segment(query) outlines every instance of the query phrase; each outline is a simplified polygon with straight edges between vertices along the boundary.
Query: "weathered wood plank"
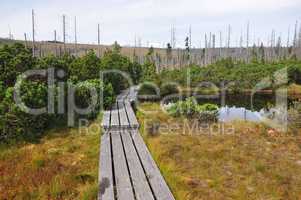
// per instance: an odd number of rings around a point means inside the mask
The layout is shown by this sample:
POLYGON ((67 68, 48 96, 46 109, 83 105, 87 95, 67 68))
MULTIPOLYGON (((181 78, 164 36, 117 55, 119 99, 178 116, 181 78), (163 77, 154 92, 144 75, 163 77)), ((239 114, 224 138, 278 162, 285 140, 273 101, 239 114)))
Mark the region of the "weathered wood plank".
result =
POLYGON ((139 132, 137 131, 133 131, 132 133, 132 137, 134 141, 136 146, 139 150, 138 152, 140 156, 141 160, 146 172, 146 174, 152 187, 154 193, 157 199, 164 200, 174 200, 174 198, 169 188, 161 174, 160 171, 152 157, 141 136, 139 132))
POLYGON ((99 189, 98 199, 101 200, 114 200, 114 195, 113 176, 112 169, 111 150, 110 139, 110 135, 107 131, 101 138, 100 156, 99 181, 100 184, 99 189))
POLYGON ((129 89, 127 89, 123 91, 122 90, 121 95, 120 93, 117 97, 117 101, 122 101, 126 100, 128 95, 129 95, 129 89))
POLYGON ((112 132, 111 136, 112 136, 113 153, 114 163, 115 175, 117 194, 117 199, 120 200, 134 200, 134 196, 129 174, 127 167, 126 160, 123 149, 123 147, 121 139, 120 131, 115 131, 117 132, 112 132))
POLYGON ((111 122, 110 124, 111 128, 118 128, 119 126, 119 118, 118 109, 114 110, 111 110, 111 122))
POLYGON ((130 90, 127 100, 128 98, 128 101, 132 102, 137 100, 138 87, 132 86, 134 87, 132 87, 128 90, 130 90))
POLYGON ((119 113, 120 125, 121 128, 129 128, 130 126, 129 122, 128 121, 126 112, 123 102, 121 103, 122 102, 118 102, 119 113))
POLYGON ((103 116, 102 122, 101 126, 105 129, 109 129, 110 125, 110 120, 111 112, 109 111, 104 111, 103 116))
POLYGON ((134 112, 129 102, 125 102, 125 104, 124 102, 127 114, 129 121, 130 124, 132 128, 138 128, 139 126, 139 124, 136 117, 134 112))
POLYGON ((134 146, 129 132, 127 131, 126 131, 122 134, 121 135, 123 140, 126 156, 127 154, 127 159, 133 182, 133 185, 135 189, 136 195, 136 199, 139 200, 154 200, 154 198, 149 185, 138 156, 134 146))
POLYGON ((109 133, 105 133, 102 137, 100 159, 100 183, 99 200, 110 200, 114 199, 121 200, 155 200, 174 200, 174 198, 144 142, 138 131, 129 129, 125 132, 121 132, 126 128, 138 128, 139 124, 131 105, 131 101, 135 101, 137 97, 137 88, 131 86, 131 88, 122 92, 118 97, 111 111, 105 111, 103 119, 102 125, 106 131, 106 127, 110 128, 111 132, 109 133), (113 180, 113 170, 115 173, 115 187, 113 180), (114 186, 116 190, 114 195, 114 186), (117 194, 117 198, 113 196, 117 194), (112 153, 111 150, 111 144, 112 146, 112 153), (131 133, 128 131, 134 131, 131 133))

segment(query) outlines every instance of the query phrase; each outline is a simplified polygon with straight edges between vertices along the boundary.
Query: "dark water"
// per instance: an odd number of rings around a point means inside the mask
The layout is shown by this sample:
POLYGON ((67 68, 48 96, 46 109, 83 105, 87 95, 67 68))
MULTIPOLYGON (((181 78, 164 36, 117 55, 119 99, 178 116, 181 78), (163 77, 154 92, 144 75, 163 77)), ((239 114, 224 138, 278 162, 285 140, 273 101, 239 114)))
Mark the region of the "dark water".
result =
MULTIPOLYGON (((234 94, 226 94, 224 98, 221 97, 221 95, 215 96, 206 96, 196 97, 199 104, 210 103, 216 104, 220 107, 219 114, 219 120, 222 121, 240 120, 255 121, 261 121, 263 117, 269 114, 276 104, 276 95, 269 93, 259 93, 254 95, 252 100, 251 94, 245 93, 238 93, 234 94)), ((295 97, 283 97, 282 100, 286 100, 289 108, 297 98, 295 97)), ((177 101, 176 97, 175 99, 168 101, 173 102, 177 101)))

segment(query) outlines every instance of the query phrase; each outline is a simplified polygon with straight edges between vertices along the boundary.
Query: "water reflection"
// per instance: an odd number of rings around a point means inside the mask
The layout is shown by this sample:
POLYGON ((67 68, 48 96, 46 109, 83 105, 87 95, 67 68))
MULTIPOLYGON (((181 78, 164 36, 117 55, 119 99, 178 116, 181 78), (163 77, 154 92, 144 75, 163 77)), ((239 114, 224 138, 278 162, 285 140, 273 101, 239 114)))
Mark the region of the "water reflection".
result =
POLYGON ((227 106, 225 107, 220 108, 219 113, 218 119, 223 122, 227 122, 235 120, 243 120, 256 122, 260 122, 263 118, 264 113, 265 113, 263 109, 259 112, 257 111, 252 111, 245 108, 230 107, 227 106))
POLYGON ((285 107, 271 108, 269 109, 263 108, 259 111, 252 111, 242 107, 234 107, 236 106, 231 107, 225 106, 226 107, 222 107, 219 109, 219 113, 218 120, 222 122, 227 122, 235 120, 242 120, 256 122, 261 122, 269 120, 273 120, 278 123, 283 123, 287 122, 287 108, 285 107))
MULTIPOLYGON (((232 94, 228 93, 224 99, 226 104, 222 105, 221 97, 216 98, 204 97, 200 98, 196 98, 199 104, 211 103, 220 106, 218 120, 220 121, 227 122, 235 120, 243 120, 255 122, 260 122, 268 120, 273 120, 277 121, 281 123, 285 122, 287 117, 287 108, 275 108, 276 98, 274 94, 268 93, 258 93, 254 95, 253 100, 253 104, 251 104, 251 94, 245 93, 236 93, 232 94)), ((285 97, 283 98, 287 98, 288 107, 292 106, 294 101, 301 97, 285 97)), ((173 103, 186 98, 182 96, 182 98, 167 99, 163 104, 173 103)))

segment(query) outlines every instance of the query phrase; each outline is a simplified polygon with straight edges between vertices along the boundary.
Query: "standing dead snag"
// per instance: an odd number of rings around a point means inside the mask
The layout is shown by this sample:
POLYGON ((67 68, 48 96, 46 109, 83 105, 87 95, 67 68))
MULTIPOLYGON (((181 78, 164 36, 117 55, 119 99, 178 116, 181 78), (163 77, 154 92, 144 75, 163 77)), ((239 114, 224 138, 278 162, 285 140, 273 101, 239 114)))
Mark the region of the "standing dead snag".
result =
POLYGON ((102 56, 100 54, 100 25, 98 22, 98 30, 97 28, 98 32, 98 57, 102 56))
POLYGON ((27 36, 25 32, 24 34, 25 46, 26 49, 28 45, 27 42, 27 36))
POLYGON ((34 58, 35 56, 35 16, 33 8, 32 10, 32 54, 34 58))
POLYGON ((64 49, 64 53, 66 53, 66 17, 67 16, 63 15, 63 41, 64 49))
POLYGON ((74 22, 74 41, 75 51, 75 55, 77 55, 77 19, 75 15, 74 22))

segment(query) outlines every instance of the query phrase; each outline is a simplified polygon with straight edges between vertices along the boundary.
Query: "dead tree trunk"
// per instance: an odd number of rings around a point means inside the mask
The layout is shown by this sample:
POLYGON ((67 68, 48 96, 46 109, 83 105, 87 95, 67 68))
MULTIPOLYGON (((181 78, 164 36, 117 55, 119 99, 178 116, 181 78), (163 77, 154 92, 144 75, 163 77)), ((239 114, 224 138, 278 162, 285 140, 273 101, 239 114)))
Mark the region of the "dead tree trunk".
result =
POLYGON ((102 56, 100 54, 100 24, 98 24, 98 30, 97 28, 98 32, 98 57, 102 56))
POLYGON ((32 56, 35 57, 35 17, 34 10, 32 10, 32 56))
POLYGON ((76 57, 78 52, 77 49, 77 19, 75 15, 74 22, 74 41, 75 53, 76 57))
POLYGON ((66 53, 66 17, 67 16, 63 15, 63 39, 64 53, 66 53))
POLYGON ((25 46, 26 50, 28 46, 27 41, 27 34, 25 32, 24 34, 25 46))

